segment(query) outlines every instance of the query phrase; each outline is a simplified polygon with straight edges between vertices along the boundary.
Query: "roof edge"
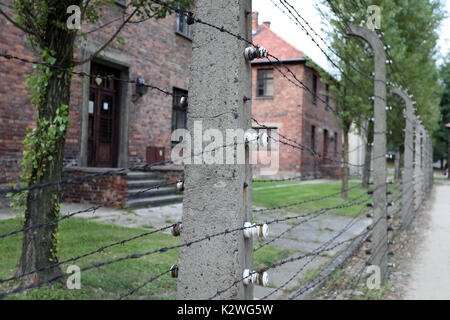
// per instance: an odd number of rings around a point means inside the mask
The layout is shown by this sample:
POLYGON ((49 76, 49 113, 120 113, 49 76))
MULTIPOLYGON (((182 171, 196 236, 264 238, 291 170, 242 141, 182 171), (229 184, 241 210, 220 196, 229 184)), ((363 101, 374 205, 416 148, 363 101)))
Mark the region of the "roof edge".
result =
MULTIPOLYGON (((280 59, 278 60, 283 63, 296 62, 304 62, 308 60, 308 58, 298 58, 294 59, 280 59)), ((257 61, 252 61, 251 64, 270 64, 278 62, 278 61, 277 61, 259 60, 257 61)))

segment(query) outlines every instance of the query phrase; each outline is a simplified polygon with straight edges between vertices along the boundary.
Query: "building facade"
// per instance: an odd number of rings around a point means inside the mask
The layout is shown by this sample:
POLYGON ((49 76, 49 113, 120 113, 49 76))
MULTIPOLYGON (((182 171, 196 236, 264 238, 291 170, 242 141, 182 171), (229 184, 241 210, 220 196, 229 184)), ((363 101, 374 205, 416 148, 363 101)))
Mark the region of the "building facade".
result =
MULTIPOLYGON (((77 71, 95 75, 89 78, 74 75, 71 88, 70 119, 65 148, 65 169, 68 175, 83 175, 88 173, 105 171, 109 168, 123 168, 142 163, 154 163, 170 159, 172 148, 178 141, 170 136, 175 129, 185 128, 187 109, 180 102, 180 97, 188 95, 189 69, 192 53, 191 26, 187 24, 185 17, 174 14, 160 20, 150 19, 142 22, 127 24, 120 33, 122 41, 115 41, 97 57, 77 67, 77 71), (159 91, 141 87, 127 80, 142 81, 171 93, 167 95, 159 91), (114 80, 106 76, 112 76, 123 81, 114 80)), ((334 102, 326 96, 327 87, 316 70, 306 65, 308 57, 270 30, 270 22, 259 25, 254 14, 253 34, 255 42, 265 47, 273 54, 278 57, 314 92, 313 96, 292 83, 269 63, 261 60, 253 62, 253 117, 271 129, 315 150, 323 156, 319 156, 283 145, 280 146, 278 176, 302 175, 307 177, 339 177, 342 134, 337 121, 330 109, 334 102)), ((30 102, 25 80, 32 71, 33 65, 14 60, 0 59, 0 186, 19 182, 23 147, 22 142, 29 128, 35 127, 37 111, 30 102)), ((159 173, 155 176, 132 176, 139 181, 130 181, 130 176, 93 181, 88 185, 68 185, 65 191, 66 200, 86 201, 97 203, 130 195, 130 188, 137 192, 145 186, 143 182, 158 179, 178 179, 183 173, 183 167, 168 166, 154 169, 159 173)), ((87 32, 87 40, 78 42, 74 60, 81 61, 92 56, 117 30, 127 9, 119 0, 115 4, 104 8, 101 20, 94 25, 82 25, 82 31, 87 32)), ((0 15, 0 51, 31 60, 40 60, 29 43, 24 33, 0 15)), ((267 130, 253 123, 254 129, 267 130)), ((163 200, 170 200, 170 195, 163 194, 163 200)), ((6 9, 8 14, 13 18, 13 11, 6 9)), ((7 0, 6 6, 13 1, 7 0)), ((168 190, 158 190, 162 193, 168 190)))
MULTIPOLYGON (((253 91, 252 112, 254 119, 260 123, 253 123, 254 129, 276 131, 281 140, 283 135, 304 146, 315 151, 315 154, 285 145, 279 144, 279 170, 275 176, 279 178, 291 177, 300 175, 306 179, 310 178, 327 177, 339 178, 341 174, 342 144, 342 132, 337 118, 333 112, 335 105, 328 92, 328 86, 322 80, 318 71, 307 64, 309 58, 302 52, 284 40, 270 29, 270 22, 264 22, 258 25, 258 13, 253 12, 253 43, 265 48, 282 62, 273 64, 267 59, 252 61, 253 83, 253 91), (311 93, 301 87, 300 81, 308 87, 311 93), (298 81, 290 74, 287 67, 297 76, 298 81)), ((256 177, 265 178, 262 169, 254 171, 256 177)))
MULTIPOLYGON (((189 68, 192 52, 191 30, 184 17, 173 14, 162 20, 151 19, 138 23, 128 23, 119 34, 123 41, 115 41, 96 58, 79 66, 77 70, 100 77, 85 78, 74 75, 71 88, 70 119, 65 148, 65 166, 78 168, 92 172, 96 168, 107 168, 128 167, 138 163, 155 162, 169 159, 172 145, 171 134, 174 129, 185 127, 185 111, 179 102, 180 96, 188 94, 189 68), (146 84, 153 85, 174 94, 173 96, 164 94, 156 90, 147 89, 122 81, 106 79, 107 74, 123 80, 143 79, 146 84)), ((37 110, 31 105, 25 81, 33 66, 22 62, 0 58, 0 184, 17 183, 20 175, 20 161, 22 157, 22 142, 26 134, 26 129, 35 126, 37 110)), ((127 10, 120 0, 116 4, 105 7, 100 21, 94 25, 82 25, 82 31, 87 32, 87 41, 78 41, 75 57, 77 61, 88 58, 102 46, 118 29, 127 10)), ((28 59, 40 60, 28 43, 25 34, 0 15, 0 51, 28 59)), ((8 14, 13 17, 12 11, 7 8, 8 14)), ((5 4, 9 5, 12 1, 7 0, 5 4)))

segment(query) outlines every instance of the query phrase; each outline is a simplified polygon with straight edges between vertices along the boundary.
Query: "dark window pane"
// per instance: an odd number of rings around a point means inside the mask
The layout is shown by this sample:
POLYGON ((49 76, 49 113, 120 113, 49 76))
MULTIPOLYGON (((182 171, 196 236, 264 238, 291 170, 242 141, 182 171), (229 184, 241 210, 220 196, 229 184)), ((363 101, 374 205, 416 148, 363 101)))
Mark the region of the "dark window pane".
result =
MULTIPOLYGON (((181 106, 180 102, 182 97, 187 97, 189 93, 185 90, 183 90, 175 88, 173 92, 174 93, 173 97, 172 124, 172 131, 174 131, 178 129, 184 129, 186 128, 187 116, 187 112, 186 107, 181 106)), ((178 141, 171 141, 174 142, 180 142, 178 141)))
POLYGON ((257 96, 264 97, 273 97, 274 93, 273 74, 273 69, 259 69, 257 75, 257 96))
POLYGON ((177 14, 177 31, 187 36, 190 36, 189 27, 189 26, 187 23, 187 18, 185 15, 178 13, 177 14))
POLYGON ((312 93, 313 97, 312 101, 314 105, 315 104, 317 103, 317 76, 315 75, 313 75, 313 86, 312 93))
POLYGON ((100 142, 104 143, 108 143, 112 142, 112 126, 113 122, 112 111, 112 96, 103 96, 101 100, 100 110, 99 133, 99 138, 100 142))

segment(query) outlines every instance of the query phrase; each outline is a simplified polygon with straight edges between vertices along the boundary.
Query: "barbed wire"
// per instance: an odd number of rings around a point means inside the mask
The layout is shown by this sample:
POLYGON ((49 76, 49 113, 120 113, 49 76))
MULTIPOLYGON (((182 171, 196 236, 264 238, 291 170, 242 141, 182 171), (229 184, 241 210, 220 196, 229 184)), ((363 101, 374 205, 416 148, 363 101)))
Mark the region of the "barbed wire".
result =
MULTIPOLYGON (((206 235, 200 238, 194 240, 171 246, 168 246, 156 249, 141 253, 136 253, 118 258, 90 265, 81 269, 80 272, 86 271, 126 260, 132 259, 136 259, 158 253, 164 253, 168 251, 185 247, 189 247, 195 244, 221 236, 225 236, 229 234, 248 229, 254 226, 244 226, 232 229, 228 229, 211 235, 206 235)), ((5 293, 0 293, 0 300, 7 296, 33 288, 67 277, 69 274, 61 274, 24 286, 20 287, 5 293)), ((308 214, 295 216, 280 219, 275 219, 266 223, 267 225, 283 221, 285 221, 307 216, 308 214)), ((327 209, 330 210, 349 207, 357 204, 355 203, 351 203, 353 204, 331 207, 327 209)), ((309 215, 314 214, 311 211, 309 215)), ((100 252, 103 250, 95 250, 100 252)), ((362 204, 363 202, 357 203, 362 204)))
MULTIPOLYGON (((312 36, 301 23, 296 17, 293 12, 294 11, 302 20, 306 22, 306 23, 313 32, 321 38, 321 39, 331 51, 335 53, 339 58, 346 62, 347 65, 352 66, 348 61, 344 59, 332 50, 330 46, 326 43, 324 39, 318 35, 315 31, 298 12, 293 6, 286 1, 280 1, 280 2, 288 11, 295 20, 293 22, 300 26, 307 35, 321 51, 334 67, 336 67, 346 79, 347 79, 356 87, 365 92, 370 96, 373 96, 373 94, 369 92, 364 88, 360 86, 349 76, 347 74, 339 65, 335 62, 315 40, 312 36), (292 8, 292 10, 288 8, 288 6, 292 8)), ((358 73, 362 74, 366 79, 372 80, 368 74, 363 74, 360 70, 356 69, 358 73)), ((375 96, 385 101, 387 100, 382 97, 375 96)), ((273 0, 270 1, 276 5, 273 0)), ((288 14, 283 11, 286 15, 288 14)), ((281 8, 278 9, 282 10, 281 8)))
MULTIPOLYGON (((309 285, 308 284, 303 286, 297 291, 290 296, 289 299, 292 300, 296 298, 305 292, 314 287, 318 285, 323 281, 327 279, 331 275, 327 274, 321 277, 316 277, 316 279, 312 281, 311 281, 309 285)), ((383 217, 380 217, 377 221, 370 226, 362 233, 358 236, 355 238, 367 239, 372 232, 374 227, 381 221, 383 217)), ((345 251, 343 250, 340 252, 330 261, 323 267, 322 267, 320 272, 318 273, 319 275, 326 270, 329 266, 330 265, 339 258, 340 254, 341 254, 345 251)))
MULTIPOLYGON (((360 216, 366 209, 364 206, 349 222, 339 233, 321 245, 317 248, 312 251, 314 252, 319 251, 324 248, 326 247, 338 238, 347 230, 353 226, 357 221, 357 220, 360 216)), ((315 255, 307 262, 301 266, 301 268, 290 278, 281 285, 277 287, 277 288, 260 299, 264 300, 281 290, 285 287, 292 281, 311 263, 319 256, 315 255)))
MULTIPOLYGON (((297 206, 302 205, 308 203, 324 200, 341 194, 342 190, 341 191, 330 194, 323 196, 305 200, 300 201, 274 207, 267 208, 257 209, 252 210, 253 213, 258 213, 262 212, 273 211, 282 209, 294 206, 297 206)), ((356 189, 360 187, 359 185, 355 185, 355 186, 344 189, 343 191, 350 191, 356 189)))
POLYGON ((211 300, 221 295, 240 283, 258 273, 267 271, 281 266, 289 263, 301 260, 307 257, 319 254, 323 254, 325 252, 330 251, 348 242, 353 241, 355 237, 337 243, 333 246, 314 253, 309 253, 290 258, 274 263, 272 265, 263 268, 257 271, 250 272, 248 276, 242 278, 235 281, 229 286, 222 290, 218 290, 216 294, 207 300, 211 300))
POLYGON ((141 285, 132 290, 125 294, 119 297, 118 300, 122 300, 132 295, 147 285, 154 281, 171 272, 172 270, 172 268, 169 269, 153 277, 146 281, 141 285))
MULTIPOLYGON (((327 42, 310 24, 298 11, 295 7, 286 1, 279 1, 285 7, 288 5, 295 13, 308 27, 325 45, 331 52, 347 64, 353 69, 362 75, 370 79, 370 75, 368 72, 364 73, 354 66, 349 62, 337 53, 327 42)), ((310 33, 306 29, 297 19, 293 20, 294 14, 290 10, 286 8, 290 13, 291 13, 292 17, 287 14, 283 9, 274 2, 274 0, 270 0, 276 7, 292 21, 296 24, 299 25, 302 29, 321 50, 323 50, 310 33)), ((330 58, 326 57, 331 61, 330 58)), ((360 67, 362 66, 357 65, 360 67)), ((356 60, 355 63, 356 65, 356 60)))
MULTIPOLYGON (((3 235, 0 235, 0 239, 11 236, 17 233, 53 224, 66 219, 85 212, 94 211, 109 204, 113 204, 117 202, 117 198, 107 203, 105 203, 86 209, 75 212, 47 222, 36 224, 13 231, 3 235)), ((171 163, 182 160, 183 159, 194 158, 204 154, 214 152, 223 148, 234 147, 240 144, 246 144, 250 143, 259 139, 259 137, 247 139, 242 142, 237 142, 237 141, 200 152, 193 155, 189 155, 180 159, 174 160, 167 160, 163 162, 171 163)), ((34 185, 24 189, 30 188, 34 189, 39 188, 43 188, 52 185, 63 183, 68 183, 73 178, 34 185)), ((165 184, 154 186, 141 191, 134 194, 122 197, 122 201, 123 200, 138 196, 141 194, 150 190, 160 188, 161 186, 165 186, 170 185, 166 182, 165 184)), ((125 168, 114 170, 110 170, 108 174, 114 173, 121 172, 125 170, 130 170, 131 166, 130 168, 125 168)), ((145 167, 152 166, 156 164, 147 164, 143 166, 145 167)), ((106 174, 103 172, 98 174, 99 176, 106 174)), ((88 175, 84 176, 86 180, 86 177, 92 177, 92 175, 88 175)), ((174 182, 170 184, 176 184, 174 182)))
MULTIPOLYGON (((318 212, 317 214, 310 216, 306 219, 294 224, 278 235, 269 240, 262 244, 253 251, 255 252, 269 245, 282 237, 296 228, 305 223, 314 219, 323 214, 322 212, 318 212)), ((353 201, 354 201, 360 198, 361 195, 353 199, 353 201)), ((363 194, 365 195, 368 193, 364 192, 363 194)), ((352 200, 351 200, 348 202, 351 202, 352 200)))
POLYGON ((165 231, 174 227, 180 224, 180 222, 167 226, 162 227, 158 229, 147 232, 134 236, 130 238, 118 241, 112 243, 101 247, 97 249, 81 255, 67 259, 63 261, 53 264, 38 268, 34 270, 21 274, 16 275, 5 279, 0 279, 0 284, 14 280, 18 280, 24 277, 35 273, 52 269, 62 265, 66 263, 73 262, 92 255, 103 252, 107 249, 114 247, 114 246, 123 245, 128 242, 136 240, 160 232, 165 231))

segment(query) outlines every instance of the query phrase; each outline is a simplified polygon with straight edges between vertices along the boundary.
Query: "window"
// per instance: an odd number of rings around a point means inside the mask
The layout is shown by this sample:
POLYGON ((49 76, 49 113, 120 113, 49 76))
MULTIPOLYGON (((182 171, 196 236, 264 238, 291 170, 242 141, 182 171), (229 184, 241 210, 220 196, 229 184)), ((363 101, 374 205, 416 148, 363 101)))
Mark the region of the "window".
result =
POLYGON ((187 16, 183 14, 177 13, 176 20, 176 31, 190 38, 190 28, 188 24, 187 23, 187 16))
POLYGON ((336 159, 337 155, 337 151, 338 139, 338 134, 336 131, 334 134, 334 156, 336 159))
POLYGON ((326 84, 326 101, 325 110, 329 110, 329 86, 330 85, 326 84))
POLYGON ((257 75, 257 97, 273 97, 274 92, 273 81, 274 77, 273 76, 273 69, 259 69, 257 75))
POLYGON ((315 150, 315 129, 316 129, 314 125, 312 125, 311 128, 311 149, 314 150, 315 150))
MULTIPOLYGON (((189 93, 185 90, 174 88, 173 93, 174 93, 173 98, 172 122, 172 132, 176 130, 177 129, 186 129, 187 119, 187 112, 186 107, 181 106, 180 101, 183 96, 187 97, 189 93)), ((180 140, 176 141, 172 141, 172 145, 177 144, 182 141, 180 137, 180 140)))
POLYGON ((312 79, 313 82, 312 87, 312 102, 313 104, 317 104, 317 77, 314 73, 312 79))

